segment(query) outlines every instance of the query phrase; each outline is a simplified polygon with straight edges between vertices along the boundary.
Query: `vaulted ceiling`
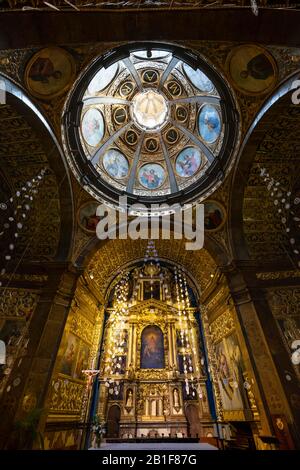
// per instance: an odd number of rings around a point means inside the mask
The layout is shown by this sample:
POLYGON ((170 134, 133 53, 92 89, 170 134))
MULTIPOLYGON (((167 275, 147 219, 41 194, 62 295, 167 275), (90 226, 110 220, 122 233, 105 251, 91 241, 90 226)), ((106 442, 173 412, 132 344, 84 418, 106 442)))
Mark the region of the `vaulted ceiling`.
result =
MULTIPOLYGON (((114 276, 130 263, 143 260, 147 249, 147 240, 129 240, 110 240, 103 244, 96 252, 90 261, 87 267, 88 276, 92 274, 93 282, 97 287, 102 295, 105 296, 106 290, 114 276)), ((216 274, 216 264, 206 249, 195 251, 187 251, 185 248, 185 240, 159 240, 154 242, 160 259, 181 265, 192 277, 202 292, 212 280, 212 275, 216 274)))
POLYGON ((7 231, 1 239, 1 249, 4 253, 7 247, 8 238, 12 242, 16 241, 11 263, 5 264, 16 264, 26 261, 42 261, 54 259, 62 253, 68 251, 70 247, 65 245, 65 240, 69 239, 72 228, 72 210, 71 197, 68 187, 68 180, 63 170, 63 162, 55 144, 44 125, 34 112, 21 100, 12 94, 18 90, 12 86, 7 95, 6 103, 0 106, 0 169, 2 194, 0 202, 4 203, 3 208, 0 212, 1 226, 8 224, 7 231), (27 199, 30 210, 21 212, 20 202, 23 194, 22 188, 40 173, 42 169, 47 170, 37 193, 32 195, 33 200, 27 199), (67 221, 61 220, 67 208, 68 215, 64 216, 70 221, 68 232, 62 233, 67 221), (22 223, 22 228, 17 230, 17 223, 22 223), (18 232, 18 238, 14 239, 14 232, 18 232), (63 192, 64 198, 61 206, 61 198, 63 192), (62 237, 66 237, 63 241, 62 237))
MULTIPOLYGON (((278 213, 278 204, 274 204, 275 200, 267 189, 267 184, 260 175, 260 169, 265 168, 276 182, 280 183, 280 188, 283 188, 283 192, 278 191, 282 200, 287 193, 297 187, 299 190, 300 178, 299 168, 300 164, 300 107, 294 105, 289 101, 278 105, 276 109, 277 113, 269 117, 269 129, 262 134, 262 138, 257 147, 245 190, 243 212, 245 239, 248 246, 250 256, 259 259, 263 256, 273 260, 286 256, 290 251, 290 245, 289 241, 291 234, 286 233, 281 221, 283 213, 278 213)), ((291 199, 287 198, 286 203, 291 199)))
POLYGON ((288 263, 295 264, 290 239, 296 235, 291 231, 287 233, 286 228, 290 226, 293 231, 292 216, 289 209, 285 209, 285 204, 290 204, 292 210, 294 195, 299 190, 300 182, 299 166, 300 162, 300 135, 299 131, 300 121, 300 107, 292 103, 290 92, 268 110, 254 129, 249 138, 241 155, 239 165, 236 170, 235 179, 231 196, 231 228, 234 248, 238 258, 254 260, 258 265, 263 266, 271 262, 283 266, 288 263), (268 185, 272 179, 278 188, 278 198, 268 185), (269 180, 265 181, 261 174, 263 167, 269 175, 269 180), (281 221, 286 219, 285 224, 281 221))
MULTIPOLYGON (((224 9, 221 17, 219 12, 195 11, 187 28, 186 11, 182 10, 178 23, 167 19, 165 15, 175 15, 179 18, 178 12, 144 11, 138 16, 133 10, 125 16, 120 12, 100 14, 103 27, 99 28, 99 12, 76 16, 77 12, 60 15, 38 12, 25 14, 17 13, 24 36, 12 33, 11 23, 16 24, 16 17, 12 18, 12 11, 0 16, 1 45, 0 58, 0 70, 24 87, 24 76, 27 63, 38 50, 50 42, 66 47, 76 61, 77 73, 108 46, 104 41, 156 39, 158 28, 165 40, 175 39, 181 44, 183 39, 190 39, 189 48, 196 45, 191 41, 203 36, 207 40, 197 43, 199 51, 210 58, 229 81, 226 59, 233 45, 227 41, 236 41, 236 45, 249 41, 273 45, 269 49, 278 63, 279 72, 277 85, 300 67, 294 48, 291 52, 286 46, 300 46, 297 26, 298 12, 260 11, 257 18, 251 11, 224 9), (29 24, 38 24, 39 28, 28 28, 29 24), (220 42, 213 43, 212 39, 221 38, 220 42), (275 42, 282 45, 276 50, 275 42), (283 31, 290 31, 289 38, 283 31), (74 28, 65 26, 72 23, 74 28)), ((159 255, 163 258, 182 264, 198 282, 202 290, 208 285, 210 274, 215 272, 216 266, 225 265, 228 261, 218 252, 221 244, 227 255, 231 253, 233 258, 252 261, 258 265, 289 258, 291 247, 266 186, 259 175, 259 166, 266 167, 271 176, 290 190, 298 186, 300 107, 293 106, 288 96, 271 107, 253 131, 242 152, 238 165, 219 190, 211 196, 225 206, 228 216, 227 223, 222 230, 208 237, 214 242, 199 252, 186 251, 182 240, 161 240, 157 246, 159 255)), ((18 242, 18 257, 32 261, 58 258, 66 260, 73 248, 72 262, 81 257, 82 264, 95 271, 95 279, 104 293, 108 281, 120 267, 144 256, 146 241, 131 241, 113 240, 106 243, 91 243, 92 236, 85 233, 76 225, 73 233, 73 201, 76 211, 91 197, 73 180, 66 168, 64 158, 41 124, 23 104, 9 96, 8 102, 0 107, 0 168, 3 178, 1 199, 8 197, 45 165, 48 169, 47 177, 31 212, 29 222, 18 242)), ((66 97, 66 93, 52 100, 35 100, 60 139, 60 121, 62 108, 66 97)), ((247 128, 267 96, 263 95, 258 97, 245 94, 235 89, 238 103, 242 110, 243 130, 247 128)))

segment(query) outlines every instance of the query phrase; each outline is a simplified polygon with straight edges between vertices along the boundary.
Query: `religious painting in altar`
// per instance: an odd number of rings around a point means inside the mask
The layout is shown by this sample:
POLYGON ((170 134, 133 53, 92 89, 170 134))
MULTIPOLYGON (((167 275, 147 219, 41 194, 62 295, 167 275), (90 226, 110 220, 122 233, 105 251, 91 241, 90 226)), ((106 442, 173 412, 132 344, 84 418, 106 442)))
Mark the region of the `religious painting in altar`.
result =
POLYGON ((73 376, 75 369, 77 356, 79 345, 79 338, 70 333, 67 339, 65 348, 61 363, 60 370, 61 373, 66 375, 73 376))
MULTIPOLYGON (((121 345, 122 345, 123 350, 126 351, 128 347, 128 331, 127 329, 123 329, 118 332, 118 336, 117 336, 121 345)), ((126 362, 126 357, 125 359, 125 364, 126 362)))
POLYGON ((39 98, 51 99, 56 96, 64 92, 68 87, 70 83, 75 77, 75 63, 72 56, 64 49, 57 47, 48 47, 37 52, 30 60, 26 68, 25 77, 26 86, 33 95, 39 98))
POLYGON ((88 345, 86 343, 82 342, 81 343, 79 349, 74 373, 74 377, 80 380, 85 380, 85 377, 82 371, 87 369, 89 364, 88 362, 90 353, 90 349, 88 345))
POLYGON ((143 296, 144 300, 153 299, 160 300, 160 281, 144 281, 143 284, 143 296))
POLYGON ((247 402, 246 392, 244 386, 244 380, 243 375, 244 367, 240 349, 236 334, 233 333, 216 344, 217 368, 217 372, 218 380, 223 407, 224 410, 229 411, 244 409, 247 402))
POLYGON ((160 328, 154 325, 150 325, 145 328, 142 333, 141 340, 141 369, 162 369, 165 367, 164 352, 164 341, 163 334, 160 328))
POLYGON ((256 45, 243 45, 233 49, 228 56, 226 64, 227 68, 235 86, 244 93, 257 95, 271 90, 275 84, 277 76, 277 69, 275 61, 269 52, 263 48, 256 45))

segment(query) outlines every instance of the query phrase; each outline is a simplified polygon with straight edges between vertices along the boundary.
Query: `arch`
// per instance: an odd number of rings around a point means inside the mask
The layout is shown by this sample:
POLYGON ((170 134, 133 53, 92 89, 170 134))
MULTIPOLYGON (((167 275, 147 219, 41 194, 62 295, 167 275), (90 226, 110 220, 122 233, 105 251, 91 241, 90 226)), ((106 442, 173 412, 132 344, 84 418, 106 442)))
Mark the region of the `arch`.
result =
POLYGON ((107 432, 106 436, 109 438, 118 438, 119 436, 119 432, 120 430, 119 425, 121 413, 120 407, 118 405, 114 404, 109 409, 107 416, 107 432))
MULTIPOLYGON (((77 268, 84 270, 88 273, 92 273, 93 280, 93 284, 97 286, 98 292, 103 302, 109 297, 109 288, 118 274, 129 266, 143 261, 147 245, 147 239, 130 240, 111 239, 99 240, 96 236, 86 243, 76 261, 74 261, 77 268), (110 259, 110 263, 105 262, 105 258, 110 259)), ((192 281, 198 296, 199 297, 218 272, 218 268, 222 269, 230 264, 229 255, 217 240, 206 234, 204 246, 201 250, 191 251, 185 251, 185 240, 175 239, 175 231, 172 231, 170 240, 165 239, 155 240, 155 244, 161 261, 171 265, 175 264, 182 267, 192 281)), ((87 274, 86 281, 91 282, 87 274)))
MULTIPOLYGON (((105 246, 108 242, 114 242, 113 233, 116 227, 113 227, 109 233, 107 239, 103 240, 99 240, 96 236, 90 239, 83 247, 80 253, 74 261, 75 265, 79 268, 85 268, 89 263, 98 250, 105 246)), ((203 247, 215 261, 216 265, 221 266, 226 266, 230 262, 228 254, 220 243, 213 237, 207 233, 205 233, 203 247)), ((181 240, 178 235, 182 233, 182 228, 181 224, 175 223, 171 217, 170 226, 170 231, 171 239, 177 237, 176 240, 181 240)), ((121 223, 117 228, 121 231, 127 233, 129 223, 121 223)), ((142 234, 141 238, 144 242, 149 237, 142 234)), ((133 243, 139 240, 132 240, 128 237, 127 242, 133 243)), ((185 243, 189 241, 182 235, 182 239, 185 243)), ((199 252, 202 250, 196 250, 193 252, 199 252)), ((189 253, 193 253, 192 249, 189 253)))
POLYGON ((240 150, 232 180, 229 205, 229 230, 228 230, 232 252, 236 259, 248 260, 250 256, 245 236, 243 217, 245 192, 248 184, 250 171, 256 155, 256 151, 263 137, 267 131, 272 129, 274 125, 274 119, 276 115, 280 116, 282 110, 278 109, 281 106, 290 106, 292 103, 291 98, 291 94, 293 90, 293 84, 300 76, 299 71, 290 77, 278 87, 276 91, 264 103, 252 123, 247 132, 240 150))
MULTIPOLYGON (((46 158, 46 162, 38 161, 34 162, 32 178, 41 169, 46 165, 49 170, 50 174, 54 175, 59 201, 59 209, 58 214, 60 226, 59 238, 56 251, 55 260, 67 260, 71 252, 71 247, 73 227, 73 198, 70 178, 63 151, 53 129, 50 124, 47 118, 41 110, 21 87, 12 82, 9 78, 0 73, 0 81, 4 84, 5 92, 5 105, 17 112, 24 119, 38 138, 37 142, 40 146, 46 158)), ((6 160, 4 174, 5 177, 9 182, 13 175, 8 175, 8 165, 6 160)), ((22 163, 18 162, 18 168, 21 168, 22 163)), ((47 219, 47 213, 42 215, 47 219)), ((51 232, 50 226, 48 227, 49 233, 51 232)), ((52 200, 51 198, 49 206, 52 200)))
POLYGON ((141 352, 140 369, 162 369, 165 367, 164 350, 164 339, 162 330, 158 326, 154 325, 149 325, 144 328, 141 334, 141 352))

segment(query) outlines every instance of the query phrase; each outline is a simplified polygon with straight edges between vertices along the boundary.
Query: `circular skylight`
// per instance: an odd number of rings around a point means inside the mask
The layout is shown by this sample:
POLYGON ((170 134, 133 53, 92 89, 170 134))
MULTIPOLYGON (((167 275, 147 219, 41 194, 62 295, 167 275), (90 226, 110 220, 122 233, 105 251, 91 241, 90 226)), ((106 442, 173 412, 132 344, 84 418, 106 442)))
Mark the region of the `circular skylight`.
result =
POLYGON ((147 204, 153 202, 191 202, 202 199, 219 185, 232 162, 238 131, 237 113, 231 93, 215 70, 201 57, 194 52, 181 47, 163 44, 143 43, 114 49, 94 62, 81 76, 66 105, 63 122, 64 143, 72 170, 88 191, 99 200, 117 204, 118 196, 127 194, 131 204, 138 201, 147 204))
POLYGON ((134 123, 143 130, 148 131, 160 130, 167 122, 168 114, 168 106, 166 98, 162 94, 155 90, 149 89, 136 94, 132 100, 131 110, 134 123))

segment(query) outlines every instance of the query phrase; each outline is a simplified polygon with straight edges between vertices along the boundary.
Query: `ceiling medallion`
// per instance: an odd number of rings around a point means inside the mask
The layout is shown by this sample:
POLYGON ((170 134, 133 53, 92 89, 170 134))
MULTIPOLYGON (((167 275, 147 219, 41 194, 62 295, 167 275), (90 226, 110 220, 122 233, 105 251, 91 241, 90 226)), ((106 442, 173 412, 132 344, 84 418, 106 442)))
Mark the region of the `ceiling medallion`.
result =
POLYGON ((65 105, 62 128, 65 150, 72 170, 91 195, 100 201, 118 205, 119 195, 127 194, 129 203, 141 203, 148 207, 152 202, 159 203, 179 204, 199 202, 213 192, 222 181, 231 166, 238 148, 240 128, 236 102, 231 91, 218 72, 202 57, 194 51, 174 45, 151 43, 136 43, 113 49, 92 63, 80 76, 65 105))

